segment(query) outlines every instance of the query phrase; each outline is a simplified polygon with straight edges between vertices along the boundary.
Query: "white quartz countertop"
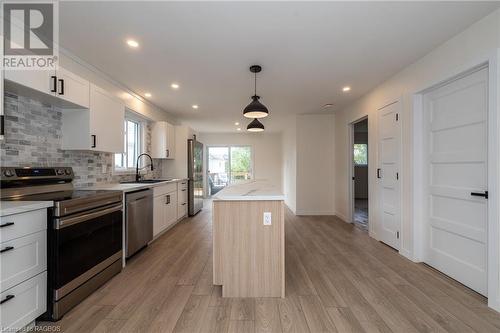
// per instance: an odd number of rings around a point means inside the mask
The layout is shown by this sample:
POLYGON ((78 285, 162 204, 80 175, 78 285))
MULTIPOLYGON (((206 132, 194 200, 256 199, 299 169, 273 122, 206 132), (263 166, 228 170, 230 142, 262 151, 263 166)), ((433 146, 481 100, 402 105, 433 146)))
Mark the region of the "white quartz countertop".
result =
POLYGON ((82 188, 82 190, 88 189, 89 190, 116 190, 124 192, 129 192, 138 190, 143 189, 152 188, 158 186, 164 185, 166 184, 180 182, 188 179, 179 179, 175 179, 167 180, 161 182, 153 183, 127 183, 125 184, 121 183, 117 183, 103 184, 90 187, 86 188, 82 188))
POLYGON ((256 180, 249 182, 231 185, 218 192, 213 198, 216 200, 229 201, 227 200, 244 201, 260 201, 267 200, 271 201, 280 200, 284 200, 284 196, 280 188, 270 182, 262 180, 256 180))
POLYGON ((0 201, 0 216, 5 216, 15 214, 22 213, 35 210, 47 208, 53 206, 53 201, 0 201))

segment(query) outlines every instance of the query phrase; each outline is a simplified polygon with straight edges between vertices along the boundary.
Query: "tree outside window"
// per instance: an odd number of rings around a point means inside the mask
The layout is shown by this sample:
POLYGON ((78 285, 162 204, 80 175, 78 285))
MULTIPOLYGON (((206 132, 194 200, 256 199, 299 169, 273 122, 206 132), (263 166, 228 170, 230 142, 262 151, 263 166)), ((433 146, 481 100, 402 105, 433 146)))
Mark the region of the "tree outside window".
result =
POLYGON ((367 165, 368 163, 368 155, 367 144, 354 144, 353 148, 354 162, 355 165, 367 165))

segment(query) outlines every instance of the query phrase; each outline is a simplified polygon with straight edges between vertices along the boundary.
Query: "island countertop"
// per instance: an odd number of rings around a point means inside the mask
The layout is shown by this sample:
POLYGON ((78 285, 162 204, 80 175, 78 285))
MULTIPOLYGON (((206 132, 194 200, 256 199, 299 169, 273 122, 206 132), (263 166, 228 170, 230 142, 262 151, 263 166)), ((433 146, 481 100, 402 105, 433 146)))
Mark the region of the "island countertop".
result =
POLYGON ((213 196, 213 200, 230 201, 267 201, 265 200, 274 201, 280 201, 285 199, 281 189, 275 185, 265 180, 256 180, 228 186, 213 196))

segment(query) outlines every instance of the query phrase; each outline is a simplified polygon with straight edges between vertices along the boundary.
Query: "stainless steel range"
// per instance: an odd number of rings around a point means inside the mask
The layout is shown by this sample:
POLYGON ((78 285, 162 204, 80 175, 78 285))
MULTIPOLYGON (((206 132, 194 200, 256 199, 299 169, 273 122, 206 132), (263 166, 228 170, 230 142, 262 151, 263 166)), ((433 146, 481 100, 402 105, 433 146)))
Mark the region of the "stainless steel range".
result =
POLYGON ((123 246, 122 237, 122 191, 88 190, 74 190, 72 183, 74 175, 71 167, 45 168, 28 168, 0 167, 1 200, 40 201, 53 201, 54 205, 48 211, 48 310, 43 319, 58 320, 73 307, 116 274, 121 271, 123 246))

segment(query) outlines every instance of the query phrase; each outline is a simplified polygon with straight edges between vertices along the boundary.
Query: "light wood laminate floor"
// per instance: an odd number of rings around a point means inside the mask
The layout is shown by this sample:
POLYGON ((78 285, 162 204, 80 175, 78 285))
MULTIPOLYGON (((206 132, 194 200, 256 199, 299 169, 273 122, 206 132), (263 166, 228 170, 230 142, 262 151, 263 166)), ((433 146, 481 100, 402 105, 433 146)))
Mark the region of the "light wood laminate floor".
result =
POLYGON ((286 299, 221 299, 221 288, 212 285, 211 240, 211 212, 206 207, 200 214, 179 224, 168 232, 131 260, 123 271, 69 313, 58 323, 41 323, 41 325, 60 325, 61 330, 67 332, 310 332, 500 332, 500 315, 488 308, 484 298, 441 274, 423 265, 410 262, 386 246, 368 237, 366 233, 333 217, 297 217, 286 211, 286 299))

